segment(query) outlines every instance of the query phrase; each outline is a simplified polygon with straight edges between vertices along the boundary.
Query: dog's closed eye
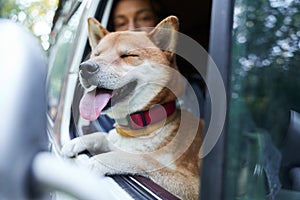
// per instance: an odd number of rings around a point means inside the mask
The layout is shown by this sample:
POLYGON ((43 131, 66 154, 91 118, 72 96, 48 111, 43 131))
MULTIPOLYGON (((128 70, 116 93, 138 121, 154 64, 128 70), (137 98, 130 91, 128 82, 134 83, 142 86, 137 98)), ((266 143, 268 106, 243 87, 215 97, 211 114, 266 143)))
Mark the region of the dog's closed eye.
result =
POLYGON ((123 58, 130 57, 138 57, 138 55, 136 54, 123 54, 119 57, 123 58))
POLYGON ((124 62, 125 62, 130 66, 138 66, 142 64, 143 62, 143 60, 141 59, 139 54, 135 53, 123 53, 125 54, 120 54, 120 59, 124 62))

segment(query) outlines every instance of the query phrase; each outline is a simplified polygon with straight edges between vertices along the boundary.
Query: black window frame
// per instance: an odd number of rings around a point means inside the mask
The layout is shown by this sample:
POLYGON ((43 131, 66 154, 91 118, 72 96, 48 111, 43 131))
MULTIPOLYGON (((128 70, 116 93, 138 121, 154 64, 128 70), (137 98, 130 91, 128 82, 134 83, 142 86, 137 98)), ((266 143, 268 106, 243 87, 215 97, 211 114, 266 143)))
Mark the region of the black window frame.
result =
MULTIPOLYGON (((230 80, 231 52, 232 31, 233 17, 234 0, 213 0, 212 5, 209 42, 209 54, 218 68, 221 74, 225 87, 228 92, 228 88, 230 80)), ((201 199, 209 199, 220 200, 224 199, 224 172, 226 147, 227 123, 227 116, 222 133, 216 144, 210 153, 203 159, 201 183, 200 195, 201 199)), ((211 105, 209 101, 209 94, 207 94, 205 105, 205 120, 208 124, 210 120, 210 109, 211 105)), ((228 103, 229 98, 227 93, 227 111, 229 110, 228 103)), ((211 81, 208 77, 213 75, 208 72, 207 75, 207 79, 211 81)))

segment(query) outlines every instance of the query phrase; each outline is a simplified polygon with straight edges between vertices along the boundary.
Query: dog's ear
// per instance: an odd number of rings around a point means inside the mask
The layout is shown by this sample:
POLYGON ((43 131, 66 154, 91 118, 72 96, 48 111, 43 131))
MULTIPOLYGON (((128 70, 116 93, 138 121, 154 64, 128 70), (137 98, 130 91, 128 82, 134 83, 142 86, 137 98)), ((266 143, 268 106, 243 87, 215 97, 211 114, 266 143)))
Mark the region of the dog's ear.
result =
POLYGON ((169 16, 160 22, 148 35, 151 40, 161 49, 165 51, 170 51, 168 52, 174 53, 176 48, 177 42, 177 33, 179 26, 178 18, 175 16, 169 16))
POLYGON ((103 37, 109 33, 109 31, 108 31, 94 18, 90 17, 89 19, 88 17, 88 28, 89 42, 92 48, 93 49, 94 49, 103 37))

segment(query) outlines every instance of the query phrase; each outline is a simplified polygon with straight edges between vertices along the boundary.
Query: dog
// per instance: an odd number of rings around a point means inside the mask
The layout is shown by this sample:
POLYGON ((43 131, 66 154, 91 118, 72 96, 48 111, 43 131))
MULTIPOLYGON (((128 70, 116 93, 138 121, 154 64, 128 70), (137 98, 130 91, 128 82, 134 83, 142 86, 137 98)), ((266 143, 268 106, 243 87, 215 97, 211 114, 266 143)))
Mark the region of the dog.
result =
POLYGON ((200 149, 202 142, 204 122, 187 111, 180 109, 180 105, 176 102, 179 96, 183 94, 185 87, 182 77, 178 71, 174 52, 177 44, 179 22, 176 16, 168 16, 150 31, 131 31, 109 32, 94 18, 88 18, 88 28, 89 42, 92 49, 90 58, 80 65, 79 74, 80 83, 86 90, 81 100, 79 108, 81 116, 88 120, 96 120, 101 113, 105 113, 116 120, 115 128, 108 133, 99 132, 85 135, 74 139, 62 147, 62 154, 68 157, 73 157, 86 149, 94 155, 89 160, 88 165, 92 171, 101 175, 126 174, 146 176, 182 199, 198 199, 199 195, 201 166, 200 149))

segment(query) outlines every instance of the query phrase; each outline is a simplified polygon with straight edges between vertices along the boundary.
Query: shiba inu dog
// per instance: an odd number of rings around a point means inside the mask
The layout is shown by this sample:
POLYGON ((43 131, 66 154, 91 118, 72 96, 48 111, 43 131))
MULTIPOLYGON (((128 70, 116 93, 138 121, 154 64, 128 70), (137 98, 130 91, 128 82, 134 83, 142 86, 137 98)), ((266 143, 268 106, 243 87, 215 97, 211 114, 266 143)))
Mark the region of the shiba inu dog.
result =
POLYGON ((96 120, 101 113, 105 113, 116 120, 115 128, 108 133, 97 132, 73 139, 63 147, 62 151, 65 156, 72 157, 85 150, 89 150, 94 155, 90 159, 88 164, 93 171, 102 175, 121 174, 129 174, 146 176, 182 199, 198 199, 200 184, 200 170, 201 166, 200 149, 202 142, 203 121, 181 108, 176 102, 177 98, 183 94, 184 88, 183 80, 177 69, 174 51, 177 43, 178 19, 174 16, 170 16, 159 23, 155 28, 148 32, 144 31, 131 31, 109 32, 94 18, 88 18, 88 26, 89 40, 92 50, 90 58, 81 64, 79 72, 80 81, 86 92, 81 100, 79 108, 82 117, 89 120, 96 120))

